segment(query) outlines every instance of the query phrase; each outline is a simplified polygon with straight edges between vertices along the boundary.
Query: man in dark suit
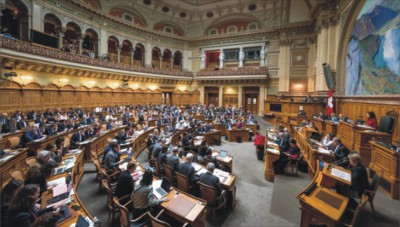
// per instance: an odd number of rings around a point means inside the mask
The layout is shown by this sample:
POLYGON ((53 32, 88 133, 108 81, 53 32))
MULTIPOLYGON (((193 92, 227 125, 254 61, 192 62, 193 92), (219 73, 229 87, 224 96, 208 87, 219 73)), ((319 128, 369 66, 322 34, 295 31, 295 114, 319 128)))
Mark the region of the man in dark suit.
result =
POLYGON ((283 152, 287 152, 290 148, 289 138, 287 138, 283 132, 281 132, 277 135, 279 135, 280 143, 277 145, 279 145, 279 149, 283 152))
POLYGON ((341 139, 337 137, 336 136, 333 140, 334 149, 329 151, 333 154, 335 158, 335 162, 336 161, 343 160, 341 159, 347 158, 348 154, 349 154, 349 150, 341 143, 341 139))
POLYGON ((28 129, 30 130, 25 131, 20 140, 19 146, 20 145, 21 147, 25 147, 26 144, 35 140, 40 139, 40 137, 36 134, 37 130, 37 127, 33 126, 32 126, 28 129))
POLYGON ((58 132, 57 129, 57 123, 53 122, 50 127, 46 128, 45 130, 45 134, 49 136, 53 136, 54 135, 58 132))
POLYGON ((186 161, 182 163, 180 163, 178 168, 178 172, 186 176, 188 179, 190 185, 194 185, 198 182, 198 178, 199 177, 195 176, 195 170, 193 166, 192 167, 193 158, 193 154, 189 153, 186 156, 186 161))
POLYGON ((164 168, 163 164, 166 164, 167 158, 167 156, 168 146, 163 146, 159 155, 158 159, 159 165, 159 169, 162 174, 164 174, 164 168))
POLYGON ((29 126, 28 122, 27 121, 27 117, 25 116, 24 115, 20 121, 18 121, 17 125, 17 129, 20 130, 29 126))
POLYGON ((166 141, 164 137, 161 141, 161 142, 155 144, 152 150, 152 156, 157 159, 158 159, 158 158, 163 146, 165 146, 166 141))
POLYGON ((8 120, 5 124, 2 125, 1 133, 14 133, 17 129, 17 120, 15 118, 11 118, 9 122, 8 120))
POLYGON ((91 115, 91 116, 86 119, 86 124, 89 125, 93 125, 95 120, 94 119, 94 114, 91 115))
POLYGON ((120 132, 118 134, 115 138, 118 142, 118 144, 124 144, 127 139, 128 139, 128 135, 126 134, 125 130, 120 130, 120 132))
POLYGON ((215 188, 217 192, 217 197, 221 196, 222 190, 220 182, 218 177, 214 175, 213 174, 215 167, 214 163, 211 162, 207 164, 207 172, 205 173, 200 174, 199 178, 199 182, 211 186, 215 188))
POLYGON ((81 127, 78 132, 72 135, 70 142, 70 149, 75 149, 79 147, 79 143, 85 140, 86 139, 85 134, 84 127, 81 127))
POLYGON ((178 171, 179 163, 179 159, 178 154, 179 152, 178 147, 174 147, 172 151, 172 154, 168 155, 167 156, 166 164, 171 167, 172 167, 174 171, 178 171))
MULTIPOLYGON (((118 178, 115 194, 116 197, 121 198, 127 195, 131 195, 133 191, 134 187, 134 182, 132 176, 136 169, 136 164, 133 162, 129 162, 127 166, 127 169, 121 172, 118 178)), ((119 202, 121 202, 121 204, 124 204, 130 200, 130 196, 119 202)))

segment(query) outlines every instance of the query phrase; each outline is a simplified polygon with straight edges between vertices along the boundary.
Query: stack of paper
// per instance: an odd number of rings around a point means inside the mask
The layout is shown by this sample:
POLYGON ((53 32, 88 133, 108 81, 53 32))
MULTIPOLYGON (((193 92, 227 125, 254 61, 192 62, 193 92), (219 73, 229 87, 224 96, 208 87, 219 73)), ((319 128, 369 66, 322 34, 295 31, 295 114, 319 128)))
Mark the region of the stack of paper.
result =
POLYGON ((272 153, 279 154, 280 153, 279 150, 271 148, 267 148, 267 151, 272 153))
POLYGON ((192 165, 194 168, 196 172, 200 170, 202 167, 202 166, 196 163, 192 163, 192 165))
POLYGON ((331 173, 332 175, 347 181, 351 182, 351 174, 343 171, 336 168, 332 168, 331 173))
POLYGON ((50 186, 55 186, 59 184, 65 184, 66 180, 66 177, 60 177, 62 178, 58 178, 54 180, 48 182, 47 184, 50 188, 50 186))
POLYGON ((330 151, 326 149, 320 148, 318 148, 318 152, 325 154, 330 154, 330 151))
POLYGON ((62 194, 67 193, 67 186, 64 182, 64 184, 60 184, 54 187, 53 190, 53 197, 55 197, 62 194))

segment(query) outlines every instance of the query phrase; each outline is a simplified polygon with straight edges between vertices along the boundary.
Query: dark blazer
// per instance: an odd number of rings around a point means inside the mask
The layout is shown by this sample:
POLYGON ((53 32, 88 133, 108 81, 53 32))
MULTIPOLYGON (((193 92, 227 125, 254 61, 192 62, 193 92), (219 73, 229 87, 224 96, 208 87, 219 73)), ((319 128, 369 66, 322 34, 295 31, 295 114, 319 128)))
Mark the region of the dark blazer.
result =
POLYGON ((86 120, 86 124, 88 125, 92 125, 94 122, 94 118, 92 117, 88 117, 86 120))
POLYGON ((164 153, 160 152, 158 159, 159 163, 159 167, 162 172, 164 171, 164 166, 162 165, 167 163, 167 152, 164 153))
POLYGON ((349 152, 349 151, 343 144, 339 144, 338 146, 333 149, 335 158, 336 161, 341 160, 346 157, 348 156, 349 152))
POLYGON ((33 142, 34 140, 39 139, 39 136, 37 134, 33 133, 29 132, 31 131, 28 131, 24 132, 24 133, 22 137, 21 137, 19 145, 23 147, 25 147, 26 143, 33 142))
POLYGON ((172 154, 167 156, 166 164, 174 169, 174 171, 178 171, 179 165, 179 157, 172 154))
POLYGON ((195 170, 193 166, 189 162, 185 161, 184 163, 180 163, 178 168, 178 172, 188 177, 189 183, 191 185, 197 184, 198 178, 199 177, 195 176, 195 170))
POLYGON ((369 184, 367 171, 365 167, 361 165, 357 165, 351 169, 351 178, 352 184, 350 188, 358 193, 359 196, 361 197, 365 190, 369 188, 369 184))
POLYGON ((289 138, 287 138, 286 135, 279 145, 279 148, 284 152, 288 151, 290 148, 289 138))
MULTIPOLYGON (((116 195, 119 199, 120 198, 126 195, 131 195, 134 188, 134 182, 130 172, 128 171, 130 170, 126 170, 122 172, 121 173, 118 178, 117 184, 115 192, 115 197, 116 195)), ((130 199, 130 198, 131 197, 127 198, 130 199)))
POLYGON ((26 209, 15 212, 10 212, 9 216, 8 225, 6 226, 16 226, 31 227, 37 218, 38 217, 46 212, 54 211, 53 207, 49 208, 46 208, 41 210, 34 208, 30 209, 26 209))
POLYGON ((118 144, 123 144, 128 138, 127 134, 126 134, 123 136, 122 136, 118 134, 115 138, 117 140, 118 144))
POLYGON ((86 139, 85 135, 80 133, 81 132, 76 132, 78 133, 73 134, 70 141, 70 148, 73 149, 77 148, 79 145, 80 144, 76 144, 83 141, 86 139))
POLYGON ((208 171, 205 173, 200 174, 199 181, 200 182, 213 187, 216 188, 217 192, 217 196, 220 196, 222 192, 221 184, 220 183, 219 178, 211 173, 211 172, 208 171))
POLYGON ((58 132, 51 127, 47 127, 45 130, 45 134, 51 136, 57 133, 58 132))
POLYGON ((19 122, 18 120, 17 126, 18 130, 20 130, 30 125, 25 121, 21 120, 19 122))

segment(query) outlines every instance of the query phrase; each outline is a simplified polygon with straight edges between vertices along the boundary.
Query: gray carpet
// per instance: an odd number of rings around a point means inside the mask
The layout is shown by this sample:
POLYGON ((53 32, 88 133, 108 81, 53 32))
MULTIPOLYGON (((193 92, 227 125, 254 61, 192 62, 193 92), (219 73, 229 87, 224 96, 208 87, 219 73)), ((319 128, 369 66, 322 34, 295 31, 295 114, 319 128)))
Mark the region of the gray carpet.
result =
MULTIPOLYGON (((262 161, 257 160, 255 152, 255 148, 252 142, 236 143, 231 143, 227 142, 223 139, 221 146, 216 146, 217 149, 223 149, 228 151, 230 155, 234 155, 233 172, 237 177, 236 183, 237 189, 237 204, 235 210, 229 210, 225 213, 221 212, 217 212, 217 217, 215 221, 211 220, 213 215, 208 215, 207 220, 207 226, 299 226, 301 213, 299 207, 299 203, 296 197, 300 191, 304 189, 310 180, 307 174, 299 173, 299 176, 288 176, 280 175, 276 176, 274 184, 264 180, 263 165, 262 161)), ((103 222, 102 227, 112 226, 119 226, 117 213, 114 225, 108 219, 108 214, 106 206, 106 194, 103 192, 98 192, 98 185, 95 179, 95 174, 91 173, 86 173, 83 178, 77 193, 89 211, 93 216, 97 216, 103 222)), ((375 208, 378 212, 378 218, 374 221, 368 203, 360 222, 360 226, 399 226, 400 202, 391 199, 380 191, 375 198, 375 208)), ((260 133, 265 133, 266 128, 274 126, 266 122, 262 118, 257 118, 260 128, 260 133)), ((146 166, 147 155, 143 152, 137 160, 146 166)), ((86 170, 93 169, 92 164, 85 164, 86 170)))

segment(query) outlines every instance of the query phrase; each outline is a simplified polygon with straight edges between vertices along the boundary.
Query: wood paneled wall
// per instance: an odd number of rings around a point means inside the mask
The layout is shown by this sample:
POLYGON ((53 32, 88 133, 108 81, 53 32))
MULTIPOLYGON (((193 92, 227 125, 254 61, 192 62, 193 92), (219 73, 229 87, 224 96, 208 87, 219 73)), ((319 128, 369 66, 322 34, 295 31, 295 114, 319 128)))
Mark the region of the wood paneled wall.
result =
MULTIPOLYGON (((19 110, 26 112, 33 110, 44 110, 48 108, 60 108, 63 110, 70 108, 75 108, 80 105, 81 107, 90 109, 98 106, 132 104, 162 104, 162 91, 158 90, 126 89, 119 88, 115 89, 94 87, 90 88, 83 86, 76 88, 70 85, 60 87, 54 84, 50 84, 45 86, 35 83, 31 83, 23 86, 15 82, 8 82, 0 85, 0 112, 12 112, 19 110)), ((173 96, 172 105, 199 104, 200 91, 189 92, 191 91, 174 91, 172 95, 173 96)))

